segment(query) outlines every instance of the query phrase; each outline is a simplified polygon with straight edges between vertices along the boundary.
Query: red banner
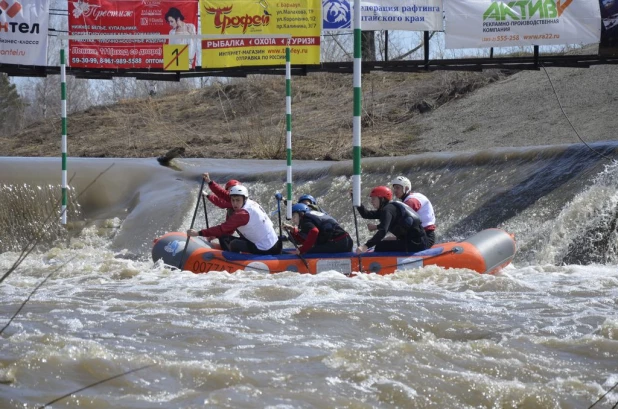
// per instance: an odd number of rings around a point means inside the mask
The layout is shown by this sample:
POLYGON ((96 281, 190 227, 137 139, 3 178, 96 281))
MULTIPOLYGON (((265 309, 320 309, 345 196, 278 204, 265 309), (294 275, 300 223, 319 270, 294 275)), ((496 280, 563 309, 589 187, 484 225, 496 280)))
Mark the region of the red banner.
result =
MULTIPOLYGON (((185 35, 197 35, 198 0, 79 0, 75 2, 69 2, 69 34, 73 36, 78 35, 185 35)), ((163 68, 163 44, 189 44, 190 66, 194 68, 200 45, 199 39, 180 38, 176 39, 124 39, 108 39, 99 40, 85 39, 70 39, 69 44, 69 65, 73 67, 102 68, 163 68)))

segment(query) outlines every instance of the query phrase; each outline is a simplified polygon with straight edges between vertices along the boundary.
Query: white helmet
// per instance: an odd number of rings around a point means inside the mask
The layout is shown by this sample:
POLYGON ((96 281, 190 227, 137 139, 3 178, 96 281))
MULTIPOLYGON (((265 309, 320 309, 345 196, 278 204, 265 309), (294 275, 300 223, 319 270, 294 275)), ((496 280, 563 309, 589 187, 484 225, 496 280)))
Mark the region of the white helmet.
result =
POLYGON ((238 195, 243 196, 248 199, 248 191, 246 187, 241 185, 237 185, 232 187, 229 191, 230 196, 234 195, 238 195))
POLYGON ((401 185, 404 189, 405 192, 407 187, 407 191, 411 190, 411 183, 409 179, 403 176, 398 176, 391 181, 391 185, 396 185, 394 184, 401 185))

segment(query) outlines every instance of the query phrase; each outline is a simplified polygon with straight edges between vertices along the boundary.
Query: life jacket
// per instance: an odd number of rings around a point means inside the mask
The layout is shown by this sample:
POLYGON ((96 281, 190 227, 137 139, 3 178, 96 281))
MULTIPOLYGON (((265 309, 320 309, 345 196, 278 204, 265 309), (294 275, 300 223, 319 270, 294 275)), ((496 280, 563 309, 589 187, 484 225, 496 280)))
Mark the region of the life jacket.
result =
POLYGON ((278 239, 277 235, 274 229, 273 224, 269 217, 257 202, 247 199, 243 209, 249 213, 250 218, 247 224, 237 228, 238 232, 246 239, 254 243, 259 250, 265 251, 270 249, 277 243, 278 239))
POLYGON ((425 231, 422 225, 421 219, 418 213, 403 202, 389 202, 398 209, 398 218, 389 226, 389 231, 396 236, 396 238, 400 240, 411 241, 415 243, 421 243, 426 245, 427 239, 425 231))
POLYGON ((315 204, 308 204, 307 206, 312 210, 322 213, 327 214, 327 212, 326 212, 317 205, 315 204))
POLYGON ((417 212, 420 216, 423 227, 425 228, 429 226, 435 225, 435 221, 436 221, 433 207, 431 203, 428 198, 424 195, 420 193, 414 192, 407 192, 401 200, 404 203, 410 205, 407 200, 414 199, 419 200, 421 207, 417 212))
POLYGON ((304 213, 303 220, 307 219, 317 227, 319 231, 318 237, 316 242, 319 244, 323 244, 332 239, 340 236, 346 234, 345 230, 342 228, 334 218, 327 214, 313 210, 304 213))

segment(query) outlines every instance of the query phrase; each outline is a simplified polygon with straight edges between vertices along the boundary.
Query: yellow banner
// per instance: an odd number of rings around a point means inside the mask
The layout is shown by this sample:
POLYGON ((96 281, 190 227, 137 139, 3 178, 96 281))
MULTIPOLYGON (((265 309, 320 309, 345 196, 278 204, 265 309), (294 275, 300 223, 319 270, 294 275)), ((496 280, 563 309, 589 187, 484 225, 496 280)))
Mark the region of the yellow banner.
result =
POLYGON ((201 28, 202 34, 229 35, 229 38, 213 40, 203 39, 202 44, 202 68, 216 68, 246 66, 285 65, 285 47, 288 40, 279 38, 250 38, 251 35, 287 34, 291 36, 291 65, 311 65, 320 63, 321 4, 321 0, 297 0, 269 2, 265 0, 200 0, 201 28))

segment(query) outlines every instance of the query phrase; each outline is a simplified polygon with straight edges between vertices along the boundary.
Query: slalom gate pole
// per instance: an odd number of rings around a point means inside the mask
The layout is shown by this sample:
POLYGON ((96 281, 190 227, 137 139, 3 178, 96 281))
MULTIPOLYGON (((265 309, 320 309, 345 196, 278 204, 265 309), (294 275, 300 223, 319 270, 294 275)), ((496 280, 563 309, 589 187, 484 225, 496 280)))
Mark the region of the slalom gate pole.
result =
MULTIPOLYGON (((354 23, 354 51, 353 74, 353 84, 354 88, 353 93, 354 97, 353 106, 353 176, 352 180, 353 184, 353 210, 356 230, 357 242, 357 247, 360 247, 358 227, 354 206, 361 206, 361 201, 360 197, 361 191, 361 130, 362 96, 361 80, 362 68, 362 50, 361 46, 362 42, 361 19, 361 0, 354 0, 354 14, 353 19, 354 23)), ((358 257, 359 267, 359 272, 362 271, 362 265, 360 253, 358 257)))
POLYGON ((67 220, 67 198, 68 194, 67 173, 67 125, 66 84, 66 70, 65 51, 62 47, 60 51, 61 73, 61 130, 62 134, 61 138, 62 160, 62 174, 61 178, 62 188, 61 211, 61 224, 66 226, 67 220))
POLYGON ((362 106, 361 75, 362 66, 361 41, 362 37, 361 26, 361 0, 354 0, 354 53, 353 76, 353 82, 354 88, 353 93, 354 97, 353 110, 353 176, 352 180, 353 184, 353 206, 360 206, 361 202, 360 198, 361 190, 361 121, 362 106))
POLYGON ((287 199, 286 208, 286 219, 292 219, 292 131, 291 94, 291 57, 290 40, 288 39, 286 50, 286 145, 287 167, 287 184, 286 195, 287 199))

